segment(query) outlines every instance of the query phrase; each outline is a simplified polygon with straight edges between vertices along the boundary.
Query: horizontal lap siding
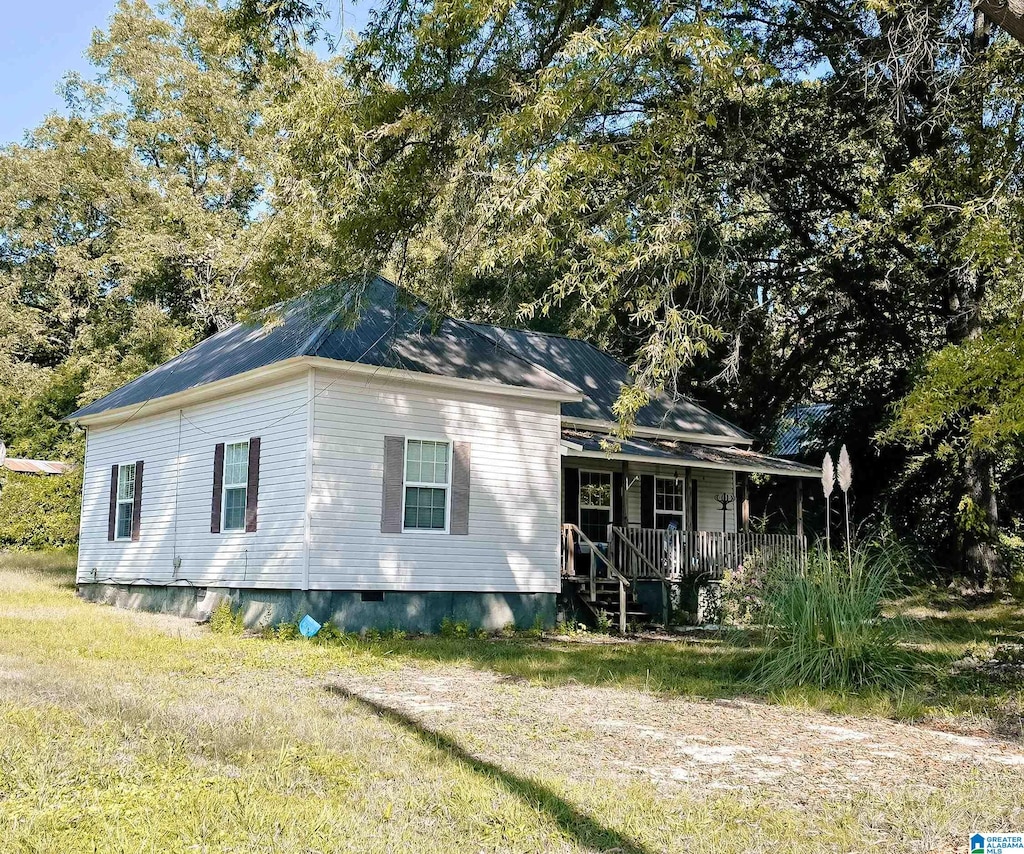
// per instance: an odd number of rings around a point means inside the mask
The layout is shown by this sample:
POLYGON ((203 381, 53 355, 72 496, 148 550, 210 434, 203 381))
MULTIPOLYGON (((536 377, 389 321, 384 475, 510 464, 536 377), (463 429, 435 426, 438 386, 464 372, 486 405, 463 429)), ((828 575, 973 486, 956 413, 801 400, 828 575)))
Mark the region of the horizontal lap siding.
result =
POLYGON ((703 470, 698 475, 698 529, 708 531, 723 531, 723 516, 721 505, 715 500, 715 496, 724 493, 732 495, 734 500, 727 509, 725 531, 736 532, 736 503, 735 474, 729 471, 703 470))
MULTIPOLYGON (((722 512, 715 496, 722 493, 736 494, 734 473, 730 471, 692 468, 689 476, 698 483, 698 530, 722 531, 722 512)), ((685 466, 656 465, 630 461, 626 508, 628 521, 633 527, 641 524, 641 475, 650 474, 665 478, 685 478, 687 470, 685 466)), ((563 465, 577 467, 581 470, 604 471, 621 471, 621 461, 596 458, 575 458, 567 457, 563 465)), ((726 522, 728 531, 736 531, 735 502, 730 507, 726 522)))
POLYGON ((305 458, 307 443, 307 378, 303 377, 185 409, 179 423, 178 411, 147 417, 140 415, 119 426, 92 428, 88 435, 78 576, 80 581, 105 580, 124 582, 143 579, 162 584, 183 580, 194 584, 248 587, 301 587, 304 554, 305 458), (257 532, 211 534, 210 527, 214 448, 218 442, 242 441, 253 436, 262 437, 257 532), (107 541, 110 466, 139 459, 145 461, 140 541, 131 543, 107 541), (180 569, 174 571, 175 554, 181 559, 180 569))
POLYGON ((557 592, 559 588, 559 404, 371 380, 336 379, 336 375, 318 371, 311 504, 310 586, 315 589, 557 592), (471 442, 469 535, 461 536, 432 532, 381 533, 384 437, 391 435, 471 442))

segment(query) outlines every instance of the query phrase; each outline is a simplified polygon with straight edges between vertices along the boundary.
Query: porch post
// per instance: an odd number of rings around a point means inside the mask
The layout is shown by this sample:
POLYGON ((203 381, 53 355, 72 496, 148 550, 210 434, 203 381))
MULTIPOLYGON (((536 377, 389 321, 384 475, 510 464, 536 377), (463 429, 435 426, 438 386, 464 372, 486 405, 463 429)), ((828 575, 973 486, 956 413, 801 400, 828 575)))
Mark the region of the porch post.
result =
POLYGON ((749 492, 749 482, 750 484, 749 474, 744 474, 743 479, 743 493, 741 513, 742 529, 744 534, 749 533, 749 519, 750 515, 749 492))
POLYGON ((796 534, 799 540, 802 540, 804 536, 803 510, 803 478, 798 478, 797 483, 796 510, 796 534))
POLYGON ((620 494, 616 497, 616 501, 621 502, 621 523, 623 528, 629 528, 629 523, 627 494, 629 486, 629 461, 622 461, 621 465, 622 479, 622 486, 620 494))

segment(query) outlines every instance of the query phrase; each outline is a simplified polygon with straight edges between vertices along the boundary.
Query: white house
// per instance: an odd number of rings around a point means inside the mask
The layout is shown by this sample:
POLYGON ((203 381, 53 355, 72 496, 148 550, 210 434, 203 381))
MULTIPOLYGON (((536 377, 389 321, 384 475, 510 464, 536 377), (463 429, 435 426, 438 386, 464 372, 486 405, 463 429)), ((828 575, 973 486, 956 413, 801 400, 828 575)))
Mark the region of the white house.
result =
POLYGON ((750 436, 687 399, 659 399, 642 411, 634 437, 610 449, 604 437, 615 427, 611 406, 628 375, 625 366, 583 341, 446 319, 432 326, 422 306, 406 306, 391 284, 379 278, 354 324, 298 301, 271 324, 233 326, 70 416, 87 430, 78 578, 81 596, 143 608, 197 615, 211 593, 226 592, 243 607, 249 625, 290 619, 301 612, 352 630, 371 626, 431 632, 445 616, 488 628, 553 621, 557 596, 581 586, 587 607, 657 617, 667 582, 720 569, 751 548, 802 549, 802 533, 774 543, 743 532, 743 500, 724 511, 715 496, 736 495, 746 472, 817 477, 815 469, 752 452, 750 436))

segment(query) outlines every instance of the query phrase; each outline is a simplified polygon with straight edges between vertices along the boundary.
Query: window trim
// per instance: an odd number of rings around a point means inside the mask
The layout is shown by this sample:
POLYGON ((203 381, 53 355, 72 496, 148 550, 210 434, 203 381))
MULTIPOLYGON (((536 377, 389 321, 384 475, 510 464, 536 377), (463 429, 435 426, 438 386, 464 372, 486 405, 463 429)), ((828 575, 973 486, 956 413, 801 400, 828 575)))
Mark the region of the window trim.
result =
POLYGON ((114 542, 130 542, 134 533, 135 525, 134 511, 135 495, 137 487, 137 473, 136 462, 118 464, 118 476, 115 497, 114 542), (121 489, 121 477, 122 471, 130 467, 132 471, 132 493, 130 498, 121 499, 120 495, 121 489), (128 509, 129 529, 126 537, 119 534, 119 521, 122 505, 126 505, 128 509))
POLYGON ((448 534, 450 529, 452 488, 451 488, 454 441, 448 438, 433 436, 407 436, 404 439, 402 466, 402 533, 435 534, 448 534), (445 523, 443 528, 408 527, 406 523, 407 491, 408 487, 419 488, 443 488, 445 492, 445 523), (442 485, 436 482, 410 481, 407 478, 410 442, 428 442, 445 444, 447 449, 446 454, 446 482, 442 485))
POLYGON ((656 474, 653 477, 653 505, 655 530, 666 530, 658 527, 658 518, 668 516, 678 519, 679 526, 678 530, 685 530, 687 518, 687 478, 666 477, 656 474), (679 491, 678 496, 682 506, 679 510, 658 509, 658 482, 671 482, 677 485, 679 491))
POLYGON ((247 534, 244 509, 247 505, 248 501, 249 460, 250 438, 241 440, 224 442, 224 456, 221 487, 221 534, 247 534), (245 445, 245 466, 246 473, 245 482, 241 484, 228 482, 226 474, 228 469, 228 448, 239 445, 245 445), (245 500, 243 504, 243 510, 242 523, 240 527, 227 527, 226 504, 228 492, 233 489, 245 489, 245 500))
POLYGON ((609 525, 614 524, 615 516, 615 504, 616 500, 614 472, 610 470, 590 469, 578 469, 578 501, 577 524, 582 531, 582 511, 587 510, 593 510, 608 511, 609 525), (596 505, 584 503, 582 494, 584 474, 607 476, 609 483, 609 492, 610 500, 608 505, 596 505))

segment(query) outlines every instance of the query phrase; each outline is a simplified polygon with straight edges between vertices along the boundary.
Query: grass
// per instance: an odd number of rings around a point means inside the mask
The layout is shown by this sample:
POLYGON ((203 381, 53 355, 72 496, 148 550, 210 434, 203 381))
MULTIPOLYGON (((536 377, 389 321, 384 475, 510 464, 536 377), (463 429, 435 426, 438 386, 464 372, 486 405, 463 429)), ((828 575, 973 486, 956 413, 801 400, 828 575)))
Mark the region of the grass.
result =
MULTIPOLYGON (((274 642, 192 628, 181 622, 90 605, 74 598, 70 557, 0 554, 0 837, 5 852, 98 851, 122 852, 357 851, 614 851, 642 854, 670 851, 868 850, 886 839, 885 850, 916 852, 945 846, 967 827, 1002 827, 1020 816, 1019 778, 1013 769, 980 777, 969 774, 941 792, 912 788, 866 794, 853 801, 824 795, 812 805, 780 804, 767 789, 742 792, 695 788, 664 793, 651 784, 608 777, 581 781, 566 773, 582 743, 567 742, 564 765, 488 762, 466 747, 471 738, 433 730, 412 718, 361 697, 324 690, 327 675, 341 671, 371 673, 405 664, 427 667, 457 663, 554 686, 578 683, 712 697, 738 694, 737 679, 756 650, 711 640, 634 644, 586 644, 532 640, 416 639, 322 646, 305 642, 274 642)), ((935 664, 955 658, 968 647, 1021 628, 1021 611, 996 604, 974 609, 923 595, 900 605, 922 617, 921 649, 935 664)), ((915 702, 931 715, 985 714, 1006 696, 1002 689, 953 682, 921 687, 915 702)), ((783 702, 869 713, 899 714, 900 698, 804 692, 775 698, 783 702)))

